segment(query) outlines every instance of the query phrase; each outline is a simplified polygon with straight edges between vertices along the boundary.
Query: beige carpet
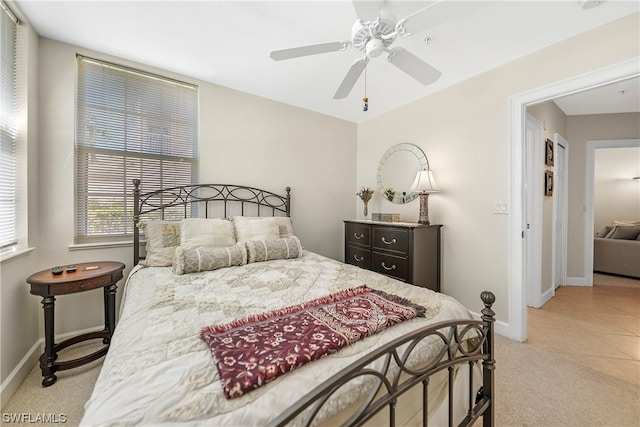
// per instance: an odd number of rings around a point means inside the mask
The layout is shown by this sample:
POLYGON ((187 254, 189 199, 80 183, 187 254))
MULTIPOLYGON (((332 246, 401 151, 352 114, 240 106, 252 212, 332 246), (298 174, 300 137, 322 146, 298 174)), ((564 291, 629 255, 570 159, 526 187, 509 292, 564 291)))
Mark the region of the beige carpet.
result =
MULTIPOLYGON (((496 336, 496 426, 583 427, 587 426, 608 427, 636 427, 640 425, 640 388, 631 384, 578 365, 562 358, 527 345, 496 336)), ((84 404, 88 399, 100 369, 101 361, 97 361, 80 368, 59 372, 57 381, 52 387, 42 388, 40 369, 35 367, 17 392, 2 410, 2 425, 15 426, 30 424, 39 416, 58 416, 58 423, 36 423, 42 425, 60 426, 62 415, 66 426, 77 426, 82 416, 84 404), (26 416, 22 423, 7 423, 7 416, 26 416)), ((71 358, 88 353, 95 344, 71 347, 63 358, 71 358)))
MULTIPOLYGON (((43 378, 39 366, 33 368, 23 383, 2 410, 1 426, 23 426, 28 425, 49 426, 78 426, 84 411, 84 405, 89 398, 101 368, 103 359, 99 359, 86 365, 73 369, 62 371, 55 373, 58 379, 54 385, 44 388, 41 383, 43 378), (10 417, 22 417, 16 422, 7 422, 10 417), (41 422, 44 418, 53 422, 41 422)), ((95 340, 89 342, 76 345, 62 351, 59 355, 59 361, 74 359, 93 352, 102 347, 101 341, 95 340)))
POLYGON ((540 426, 551 427, 588 426, 607 427, 640 426, 640 388, 632 384, 604 374, 600 372, 574 363, 568 360, 534 347, 496 336, 496 426, 540 426))

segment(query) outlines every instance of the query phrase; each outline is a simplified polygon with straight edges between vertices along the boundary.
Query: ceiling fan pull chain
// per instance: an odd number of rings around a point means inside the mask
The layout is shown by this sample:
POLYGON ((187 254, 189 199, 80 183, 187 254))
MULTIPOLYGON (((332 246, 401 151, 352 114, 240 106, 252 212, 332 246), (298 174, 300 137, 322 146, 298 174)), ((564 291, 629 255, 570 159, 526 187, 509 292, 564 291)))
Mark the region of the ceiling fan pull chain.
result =
POLYGON ((367 85, 367 71, 365 67, 364 74, 364 96, 362 99, 363 103, 363 107, 362 107, 364 112, 368 111, 368 99, 366 91, 367 85))

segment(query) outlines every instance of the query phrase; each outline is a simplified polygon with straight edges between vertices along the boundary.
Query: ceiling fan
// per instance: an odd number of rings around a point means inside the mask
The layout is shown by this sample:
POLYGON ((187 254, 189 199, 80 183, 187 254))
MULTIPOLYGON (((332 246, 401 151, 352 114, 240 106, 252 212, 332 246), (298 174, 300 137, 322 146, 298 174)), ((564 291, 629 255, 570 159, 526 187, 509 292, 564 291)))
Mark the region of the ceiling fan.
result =
POLYGON ((433 25, 442 19, 441 13, 429 13, 441 0, 436 1, 398 21, 385 7, 385 0, 353 0, 354 7, 358 18, 352 27, 352 37, 350 41, 338 41, 271 51, 270 58, 277 61, 319 54, 346 50, 353 47, 364 53, 364 56, 353 63, 332 99, 342 99, 348 96, 357 81, 371 59, 380 56, 384 51, 390 63, 424 85, 431 84, 440 78, 441 72, 415 55, 401 47, 391 47, 398 36, 409 36, 433 25))

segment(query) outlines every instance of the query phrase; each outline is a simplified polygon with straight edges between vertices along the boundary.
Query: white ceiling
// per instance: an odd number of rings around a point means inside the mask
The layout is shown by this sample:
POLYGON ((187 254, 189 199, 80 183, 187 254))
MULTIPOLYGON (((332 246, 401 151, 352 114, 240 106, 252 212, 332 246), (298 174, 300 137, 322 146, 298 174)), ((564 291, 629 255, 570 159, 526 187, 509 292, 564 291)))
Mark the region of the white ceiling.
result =
POLYGON ((558 98, 554 100, 556 104, 566 115, 576 115, 618 113, 636 112, 640 112, 640 86, 638 77, 614 83, 591 89, 575 94, 558 98))
MULTIPOLYGON (((105 53, 355 122, 360 122, 527 54, 639 10, 639 1, 609 0, 594 8, 584 9, 580 0, 530 1, 469 1, 443 0, 429 9, 434 25, 424 31, 398 40, 392 46, 401 46, 428 62, 443 73, 437 82, 425 87, 387 62, 384 56, 372 59, 366 70, 366 93, 369 98, 369 112, 363 112, 361 99, 365 94, 364 73, 348 97, 342 100, 332 100, 333 95, 352 63, 363 55, 355 49, 276 62, 269 59, 269 51, 324 42, 350 40, 351 27, 357 18, 353 5, 349 0, 331 1, 131 1, 111 0, 97 1, 15 0, 22 12, 41 36, 105 53)), ((401 18, 434 2, 388 0, 386 6, 397 18, 401 18)), ((575 112, 567 100, 561 107, 575 112)), ((632 89, 637 97, 637 81, 632 89)))

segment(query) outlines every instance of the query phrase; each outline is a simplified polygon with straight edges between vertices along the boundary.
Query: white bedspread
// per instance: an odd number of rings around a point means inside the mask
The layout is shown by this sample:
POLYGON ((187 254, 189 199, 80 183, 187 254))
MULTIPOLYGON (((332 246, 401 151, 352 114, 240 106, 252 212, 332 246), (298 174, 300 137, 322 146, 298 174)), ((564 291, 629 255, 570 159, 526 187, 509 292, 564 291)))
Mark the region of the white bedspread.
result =
POLYGON ((119 425, 160 425, 252 426, 263 425, 321 382, 372 349, 415 328, 431 323, 455 319, 471 319, 470 313, 453 298, 305 251, 300 258, 264 262, 200 273, 175 275, 169 267, 134 269, 125 286, 120 316, 112 342, 93 392, 86 405, 81 425, 90 426, 119 425), (228 400, 223 395, 216 367, 207 346, 198 336, 202 326, 223 323, 249 314, 263 312, 299 303, 362 284, 407 298, 427 308, 426 318, 417 318, 390 328, 327 357, 300 368, 239 398, 228 400))

